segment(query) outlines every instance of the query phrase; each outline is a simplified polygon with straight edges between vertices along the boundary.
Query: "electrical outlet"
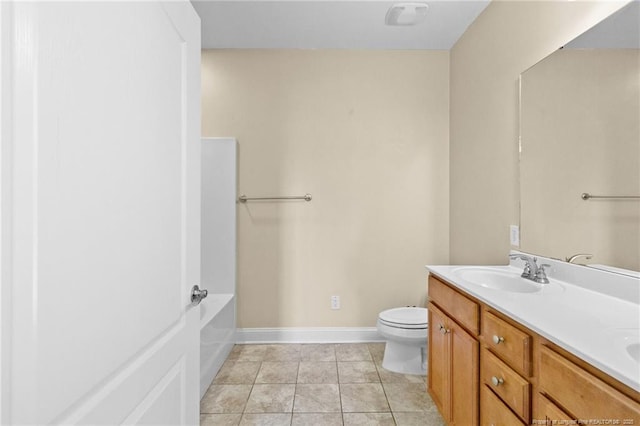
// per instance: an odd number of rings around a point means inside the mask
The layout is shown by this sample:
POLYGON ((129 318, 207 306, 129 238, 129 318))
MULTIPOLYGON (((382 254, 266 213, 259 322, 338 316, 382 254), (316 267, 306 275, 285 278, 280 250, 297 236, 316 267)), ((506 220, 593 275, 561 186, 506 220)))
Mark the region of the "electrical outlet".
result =
POLYGON ((331 297, 331 309, 336 310, 340 309, 340 297, 336 295, 332 296, 331 297))
POLYGON ((517 225, 510 225, 510 244, 515 247, 519 247, 520 245, 520 241, 519 226, 517 225))

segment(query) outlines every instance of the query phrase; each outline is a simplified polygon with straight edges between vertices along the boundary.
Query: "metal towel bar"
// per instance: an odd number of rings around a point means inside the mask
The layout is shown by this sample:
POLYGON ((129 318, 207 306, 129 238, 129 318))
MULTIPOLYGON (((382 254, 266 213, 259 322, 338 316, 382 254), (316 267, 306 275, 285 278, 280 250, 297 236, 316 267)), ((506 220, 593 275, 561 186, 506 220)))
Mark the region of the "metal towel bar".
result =
POLYGON ((640 199, 640 196, 636 196, 618 195, 610 196, 594 195, 587 193, 582 193, 580 197, 584 200, 595 199, 630 199, 634 200, 636 199, 640 199))
POLYGON ((241 195, 238 199, 239 202, 244 203, 248 201, 255 201, 278 200, 304 200, 308 202, 312 200, 312 195, 308 193, 302 196, 288 196, 266 197, 248 197, 245 195, 241 195))

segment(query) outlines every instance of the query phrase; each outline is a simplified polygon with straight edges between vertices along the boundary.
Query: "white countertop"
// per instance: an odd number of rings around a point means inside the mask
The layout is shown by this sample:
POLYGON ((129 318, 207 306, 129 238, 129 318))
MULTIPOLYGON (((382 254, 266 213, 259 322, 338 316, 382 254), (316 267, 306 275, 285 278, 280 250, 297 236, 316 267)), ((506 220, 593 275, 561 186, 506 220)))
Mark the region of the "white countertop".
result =
MULTIPOLYGON (((627 345, 640 343, 640 305, 636 294, 640 291, 640 280, 615 275, 602 278, 599 274, 611 274, 603 271, 596 271, 596 276, 588 279, 589 285, 577 285, 553 277, 564 277, 571 275, 560 262, 544 258, 537 263, 552 263, 548 276, 551 282, 535 293, 518 293, 491 289, 463 280, 457 275, 456 270, 471 266, 426 266, 430 272, 454 285, 461 290, 511 318, 637 391, 640 391, 640 363, 633 359, 626 350, 627 345), (606 290, 628 286, 629 292, 622 297, 614 291, 606 290), (601 291, 595 291, 599 285, 608 285, 601 291)), ((523 271, 517 260, 509 266, 493 266, 489 268, 511 273, 523 271)), ((577 274, 593 273, 584 267, 577 274)), ((580 266, 571 265, 567 268, 575 268, 580 266)))

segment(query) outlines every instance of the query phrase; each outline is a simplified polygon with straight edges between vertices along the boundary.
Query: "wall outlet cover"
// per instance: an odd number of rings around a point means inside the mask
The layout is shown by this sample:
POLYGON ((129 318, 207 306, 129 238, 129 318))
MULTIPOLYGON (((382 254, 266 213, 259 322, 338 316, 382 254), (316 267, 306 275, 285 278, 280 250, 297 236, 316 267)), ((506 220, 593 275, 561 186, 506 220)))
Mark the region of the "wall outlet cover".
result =
POLYGON ((520 246, 520 241, 519 226, 517 225, 510 225, 510 242, 511 246, 518 247, 520 246))
POLYGON ((335 310, 340 309, 340 297, 336 295, 332 296, 331 297, 331 309, 335 310))

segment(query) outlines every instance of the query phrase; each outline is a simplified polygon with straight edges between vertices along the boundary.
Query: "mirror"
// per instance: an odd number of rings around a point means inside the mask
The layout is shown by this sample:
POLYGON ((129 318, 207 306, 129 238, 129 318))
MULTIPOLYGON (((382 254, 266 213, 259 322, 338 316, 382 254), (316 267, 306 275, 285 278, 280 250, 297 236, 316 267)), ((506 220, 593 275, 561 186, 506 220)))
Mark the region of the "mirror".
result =
POLYGON ((521 250, 562 260, 579 253, 593 254, 592 259, 578 258, 575 263, 596 265, 640 272, 640 3, 636 0, 630 3, 588 31, 521 74, 520 125, 520 211, 521 250), (583 192, 595 197, 583 199, 583 192))

